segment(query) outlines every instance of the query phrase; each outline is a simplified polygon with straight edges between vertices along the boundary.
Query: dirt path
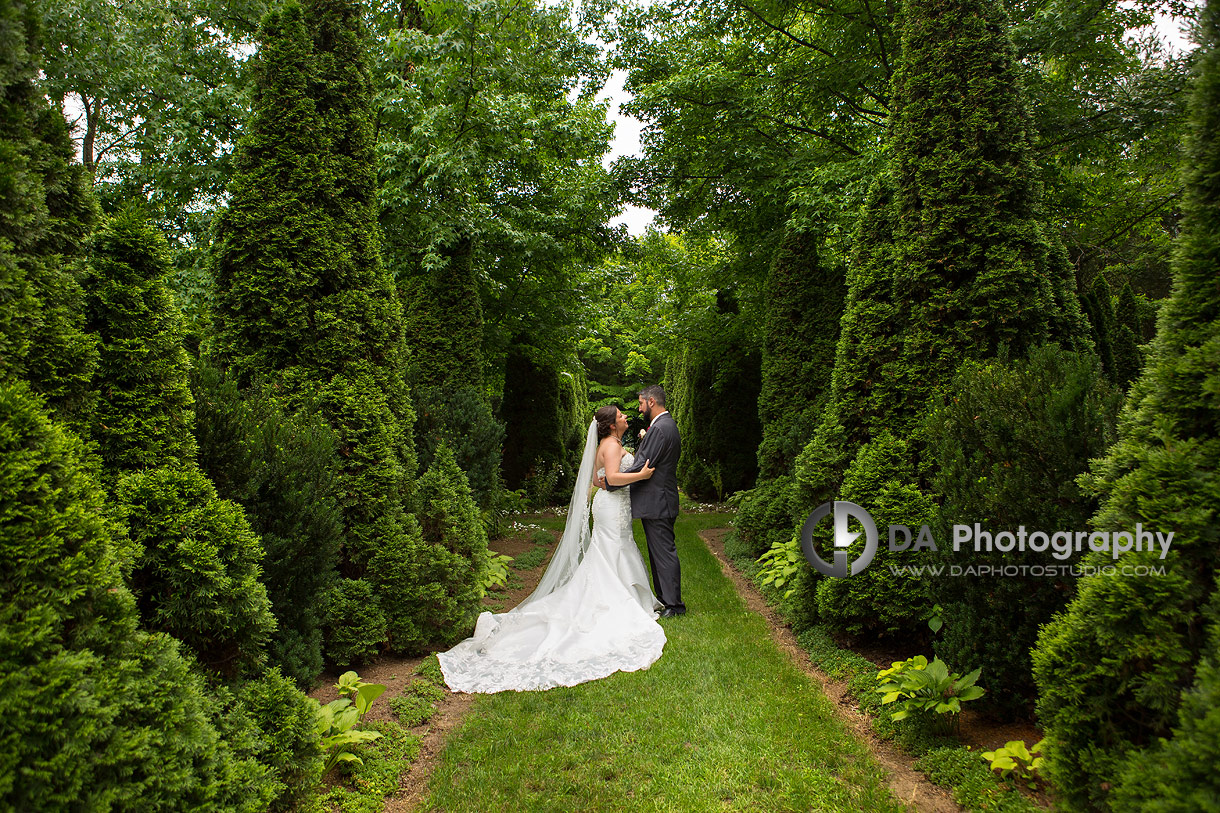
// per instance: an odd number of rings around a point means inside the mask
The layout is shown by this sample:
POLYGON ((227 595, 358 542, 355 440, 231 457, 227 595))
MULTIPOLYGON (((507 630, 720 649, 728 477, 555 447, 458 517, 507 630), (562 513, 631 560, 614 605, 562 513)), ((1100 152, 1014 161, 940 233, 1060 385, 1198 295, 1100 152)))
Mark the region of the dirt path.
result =
POLYGON ((845 682, 834 680, 816 668, 797 642, 796 637, 774 608, 767 604, 755 586, 732 566, 725 555, 723 541, 732 529, 721 528, 699 532, 700 536, 717 559, 723 572, 732 582, 748 608, 766 618, 774 642, 807 674, 817 682, 834 705, 837 715, 869 748, 888 774, 888 785, 895 797, 912 809, 930 813, 954 813, 961 810, 946 790, 928 781, 925 776, 911 767, 913 760, 890 743, 878 738, 867 715, 858 710, 845 682))

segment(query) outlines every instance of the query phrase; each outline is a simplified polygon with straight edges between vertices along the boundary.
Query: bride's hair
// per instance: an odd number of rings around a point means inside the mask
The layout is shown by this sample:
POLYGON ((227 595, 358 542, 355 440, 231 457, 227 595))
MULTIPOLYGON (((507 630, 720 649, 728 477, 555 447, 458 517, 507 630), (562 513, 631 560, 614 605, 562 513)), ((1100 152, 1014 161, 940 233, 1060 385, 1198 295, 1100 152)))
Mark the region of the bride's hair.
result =
POLYGON ((595 413, 594 417, 598 425, 597 437, 599 441, 611 435, 617 420, 618 407, 612 404, 599 408, 595 413))

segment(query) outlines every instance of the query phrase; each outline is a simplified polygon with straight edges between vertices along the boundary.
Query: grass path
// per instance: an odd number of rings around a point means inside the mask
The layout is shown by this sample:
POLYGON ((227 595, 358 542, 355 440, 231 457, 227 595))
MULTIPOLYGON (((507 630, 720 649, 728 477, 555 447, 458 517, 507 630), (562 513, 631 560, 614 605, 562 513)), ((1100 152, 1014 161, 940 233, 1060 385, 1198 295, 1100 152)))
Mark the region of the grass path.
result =
MULTIPOLYGON (((824 694, 772 641, 763 618, 747 609, 696 532, 728 524, 727 514, 696 514, 679 517, 677 538, 687 616, 664 620, 668 641, 662 658, 647 671, 623 673, 572 688, 478 696, 463 724, 453 732, 435 768, 424 809, 451 811, 698 811, 712 810, 901 811, 885 784, 883 773, 866 748, 836 719, 824 694)), ((637 522, 637 543, 644 546, 637 522)))

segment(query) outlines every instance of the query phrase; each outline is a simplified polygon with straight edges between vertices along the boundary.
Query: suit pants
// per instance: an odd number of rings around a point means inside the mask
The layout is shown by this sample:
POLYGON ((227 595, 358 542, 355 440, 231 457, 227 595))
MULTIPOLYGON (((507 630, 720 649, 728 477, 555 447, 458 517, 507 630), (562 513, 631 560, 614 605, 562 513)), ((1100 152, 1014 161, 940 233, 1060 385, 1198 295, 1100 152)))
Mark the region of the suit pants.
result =
POLYGON ((676 517, 642 518, 641 522, 646 538, 655 593, 659 601, 668 608, 680 612, 686 609, 681 597, 680 584, 680 565, 676 551, 674 526, 676 517))

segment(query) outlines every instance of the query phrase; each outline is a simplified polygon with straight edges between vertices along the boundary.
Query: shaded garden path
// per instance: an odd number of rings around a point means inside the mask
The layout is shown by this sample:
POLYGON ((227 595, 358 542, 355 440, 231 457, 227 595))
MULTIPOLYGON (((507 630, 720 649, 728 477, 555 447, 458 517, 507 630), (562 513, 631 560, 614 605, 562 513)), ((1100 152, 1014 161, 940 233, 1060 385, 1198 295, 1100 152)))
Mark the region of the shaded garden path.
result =
POLYGON ((664 622, 669 640, 663 658, 646 672, 622 673, 594 683, 542 693, 510 693, 472 698, 453 694, 441 706, 438 729, 424 735, 423 754, 386 810, 409 810, 418 799, 426 810, 526 809, 535 810, 901 810, 904 804, 920 810, 956 810, 946 795, 919 777, 902 760, 868 742, 864 728, 828 699, 808 660, 792 650, 758 606, 748 605, 701 533, 728 524, 726 514, 683 514, 677 526, 685 598, 691 609, 687 616, 664 622), (431 773, 426 796, 417 783, 431 773), (429 752, 445 741, 433 764, 429 752))

